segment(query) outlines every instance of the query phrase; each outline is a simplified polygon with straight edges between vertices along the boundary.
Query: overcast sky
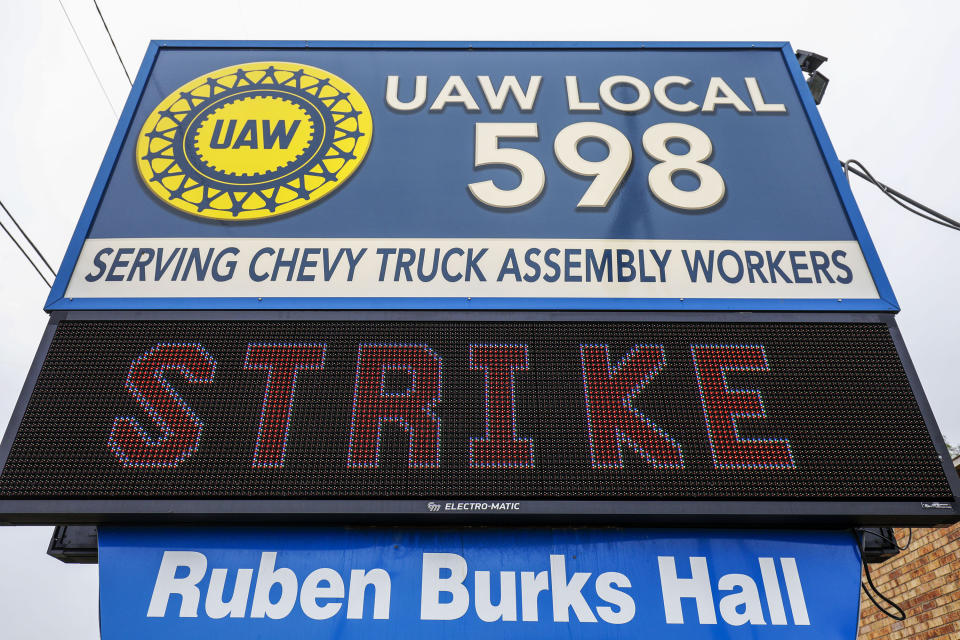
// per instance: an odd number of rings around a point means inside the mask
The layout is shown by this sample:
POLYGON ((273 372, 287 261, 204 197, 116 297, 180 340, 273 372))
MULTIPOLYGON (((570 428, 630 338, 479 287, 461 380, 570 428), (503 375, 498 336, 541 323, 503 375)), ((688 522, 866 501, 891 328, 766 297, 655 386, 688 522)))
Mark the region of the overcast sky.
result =
MULTIPOLYGON (((741 40, 790 41, 794 47, 816 51, 831 58, 821 70, 832 80, 820 110, 840 158, 857 157, 880 179, 948 215, 958 217, 955 162, 960 144, 960 77, 957 72, 960 19, 957 2, 741 2, 725 1, 643 2, 486 0, 480 3, 265 1, 100 0, 100 5, 131 75, 135 74, 150 39, 469 40, 741 40)), ((62 257, 130 87, 91 0, 62 0, 93 63, 91 68, 57 0, 0 0, 0 144, 0 197, 57 268, 62 257)), ((903 311, 896 317, 940 426, 948 440, 960 444, 960 405, 957 386, 960 343, 957 330, 958 234, 910 215, 867 184, 857 180, 852 187, 903 311)), ((0 528, 0 634, 5 638, 97 638, 97 567, 64 565, 44 555, 51 528, 0 528)), ((0 237, 3 342, 0 346, 0 421, 6 425, 47 319, 42 307, 48 290, 8 239, 0 237)))

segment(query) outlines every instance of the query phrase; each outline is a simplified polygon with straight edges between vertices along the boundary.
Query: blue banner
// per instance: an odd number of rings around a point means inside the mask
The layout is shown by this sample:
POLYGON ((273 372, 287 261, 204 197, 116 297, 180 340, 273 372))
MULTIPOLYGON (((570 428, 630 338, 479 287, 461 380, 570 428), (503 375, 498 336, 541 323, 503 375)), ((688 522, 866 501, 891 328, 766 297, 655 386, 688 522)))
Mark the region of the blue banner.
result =
POLYGON ((847 532, 767 532, 613 529, 437 530, 298 528, 289 529, 217 528, 175 529, 102 527, 100 533, 101 628, 103 640, 295 638, 419 638, 605 638, 856 638, 861 561, 853 537, 847 532))

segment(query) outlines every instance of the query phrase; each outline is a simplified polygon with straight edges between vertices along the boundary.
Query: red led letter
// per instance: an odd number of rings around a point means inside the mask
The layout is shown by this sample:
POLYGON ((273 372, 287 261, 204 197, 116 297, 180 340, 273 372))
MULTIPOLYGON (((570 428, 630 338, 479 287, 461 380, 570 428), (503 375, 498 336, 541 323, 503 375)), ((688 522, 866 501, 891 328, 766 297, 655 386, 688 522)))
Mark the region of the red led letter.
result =
POLYGON ((433 410, 441 396, 441 358, 426 345, 401 344, 361 344, 359 348, 353 408, 347 460, 348 467, 377 468, 379 463, 380 431, 383 422, 399 422, 409 434, 408 468, 435 468, 439 466, 440 444, 440 420, 433 410), (410 376, 410 387, 403 393, 388 393, 385 388, 387 371, 406 371, 410 376))
POLYGON ((726 379, 726 371, 769 371, 763 345, 691 345, 692 352, 715 468, 791 468, 795 467, 788 439, 741 438, 738 433, 736 418, 762 418, 767 417, 759 390, 729 388, 726 379))
POLYGON ((522 344, 475 344, 470 347, 470 369, 485 371, 485 399, 486 433, 483 438, 470 438, 470 467, 475 468, 521 468, 534 466, 534 448, 532 438, 517 438, 514 393, 514 369, 528 370, 527 346, 522 344))
POLYGON ((655 467, 683 468, 682 447, 633 406, 633 399, 665 365, 665 353, 661 345, 637 345, 612 369, 610 365, 608 346, 604 344, 581 344, 581 353, 592 464, 593 468, 623 468, 621 445, 626 444, 641 454, 655 467))
POLYGON ((167 370, 177 370, 189 383, 212 383, 217 364, 201 345, 161 343, 145 353, 132 363, 125 386, 140 406, 149 416, 160 433, 155 439, 146 432, 135 417, 116 417, 107 444, 125 467, 173 468, 191 455, 199 445, 203 424, 164 377, 167 370))
POLYGON ((290 426, 297 375, 300 370, 321 370, 324 365, 325 345, 321 343, 267 344, 248 344, 244 369, 268 370, 265 392, 252 464, 253 468, 279 468, 283 467, 286 445, 290 426))

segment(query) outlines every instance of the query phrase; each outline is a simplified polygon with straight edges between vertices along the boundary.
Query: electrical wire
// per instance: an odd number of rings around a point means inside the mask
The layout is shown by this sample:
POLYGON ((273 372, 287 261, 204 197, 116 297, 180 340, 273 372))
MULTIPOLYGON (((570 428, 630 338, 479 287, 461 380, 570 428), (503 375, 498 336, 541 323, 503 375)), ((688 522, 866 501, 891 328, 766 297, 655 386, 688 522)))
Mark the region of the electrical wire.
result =
MULTIPOLYGON (((908 537, 907 541, 905 545, 901 547, 894 538, 894 542, 898 547, 901 551, 906 551, 910 546, 912 542, 912 537, 913 531, 912 527, 908 529, 908 537)), ((894 535, 895 538, 895 532, 894 535)))
POLYGON ((906 619, 906 614, 902 608, 890 599, 882 594, 873 583, 868 564, 864 563, 864 569, 867 582, 874 593, 895 610, 893 613, 884 607, 880 605, 867 588, 867 585, 860 583, 864 592, 874 605, 881 611, 889 617, 898 621, 902 621, 906 619))
POLYGON ((94 66, 85 47, 82 42, 77 31, 64 6, 62 0, 57 0, 77 41, 80 46, 89 65, 95 76, 103 94, 115 116, 119 117, 101 79, 94 66))
POLYGON ((843 164, 845 173, 849 179, 848 171, 872 183, 876 186, 897 204, 914 214, 927 220, 955 230, 960 230, 960 221, 947 217, 898 191, 876 180, 863 164, 856 160, 852 159, 843 164))
MULTIPOLYGON (((861 583, 861 588, 876 608, 892 619, 902 621, 906 619, 906 613, 901 607, 880 592, 874 584, 870 572, 868 562, 863 564, 867 584, 861 583), (871 590, 885 602, 894 608, 894 613, 880 605, 873 596, 871 590)), ((865 528, 856 530, 860 533, 859 545, 863 548, 863 542, 862 537, 867 534, 873 535, 893 545, 901 551, 906 551, 912 543, 913 528, 908 529, 908 537, 905 545, 901 546, 897 540, 895 532, 890 536, 885 535, 881 529, 865 528)))
POLYGON ((38 267, 33 261, 27 252, 2 222, 0 222, 0 226, 3 230, 14 243, 44 282, 51 289, 52 285, 43 274, 38 267))
POLYGON ((119 61, 127 79, 129 84, 132 86, 132 81, 129 73, 120 54, 111 32, 106 22, 103 14, 98 4, 97 0, 93 0, 94 5, 105 29, 119 61))
POLYGON ((27 233, 23 229, 2 201, 0 199, 0 206, 16 227, 21 234, 27 241, 52 274, 55 276, 57 272, 52 267, 43 254, 35 244, 27 233))
POLYGON ((845 175, 849 178, 850 172, 872 183, 893 201, 908 211, 922 218, 960 232, 960 221, 948 217, 922 204, 900 192, 878 181, 860 161, 854 159, 850 159, 842 163, 845 175))

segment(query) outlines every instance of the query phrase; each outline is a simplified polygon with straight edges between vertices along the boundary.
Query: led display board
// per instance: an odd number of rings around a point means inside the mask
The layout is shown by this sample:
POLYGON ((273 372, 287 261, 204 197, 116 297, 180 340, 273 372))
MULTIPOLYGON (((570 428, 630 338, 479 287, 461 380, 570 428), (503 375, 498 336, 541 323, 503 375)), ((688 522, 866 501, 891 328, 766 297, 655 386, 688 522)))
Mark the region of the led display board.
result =
POLYGON ((351 319, 349 314, 320 318, 239 320, 228 314, 219 318, 67 319, 53 326, 32 391, 7 439, 0 483, 0 511, 25 519, 98 518, 99 509, 184 515, 269 512, 289 519, 327 513, 358 514, 381 508, 426 517, 468 513, 551 514, 575 519, 577 515, 700 514, 705 517, 753 512, 770 517, 790 501, 792 516, 897 518, 921 523, 956 518, 956 479, 944 474, 943 445, 902 356, 894 325, 880 318, 808 322, 743 317, 738 321, 508 316, 351 319))
POLYGON ((787 43, 300 43, 160 42, 151 45, 48 301, 48 310, 137 308, 350 309, 602 309, 895 311, 898 307, 793 53, 787 43))

